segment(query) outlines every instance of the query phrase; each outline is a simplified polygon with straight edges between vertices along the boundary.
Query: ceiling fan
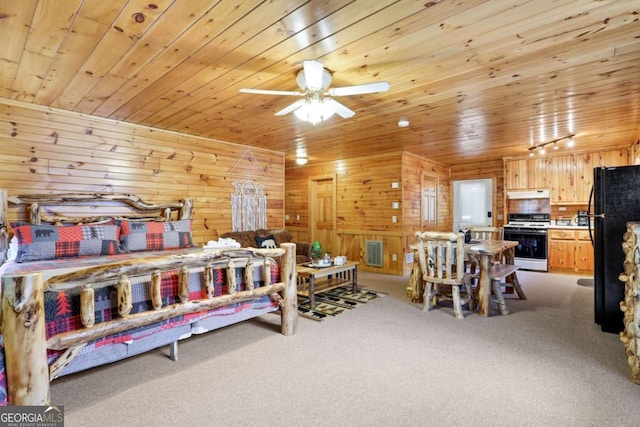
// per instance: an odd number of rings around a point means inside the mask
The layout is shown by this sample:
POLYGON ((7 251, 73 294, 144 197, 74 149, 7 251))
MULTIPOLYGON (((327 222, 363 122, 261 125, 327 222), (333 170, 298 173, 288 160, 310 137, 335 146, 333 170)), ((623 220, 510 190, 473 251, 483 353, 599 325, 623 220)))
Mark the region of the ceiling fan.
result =
POLYGON ((386 81, 350 86, 334 88, 329 89, 332 79, 331 73, 325 69, 322 63, 314 60, 304 60, 302 69, 296 75, 296 82, 303 92, 295 91, 285 91, 252 89, 242 88, 239 92, 246 93, 272 95, 295 96, 305 96, 274 114, 279 116, 293 112, 298 118, 315 124, 327 119, 335 113, 344 118, 352 117, 356 113, 344 105, 327 96, 344 96, 366 94, 387 91, 390 86, 386 81))

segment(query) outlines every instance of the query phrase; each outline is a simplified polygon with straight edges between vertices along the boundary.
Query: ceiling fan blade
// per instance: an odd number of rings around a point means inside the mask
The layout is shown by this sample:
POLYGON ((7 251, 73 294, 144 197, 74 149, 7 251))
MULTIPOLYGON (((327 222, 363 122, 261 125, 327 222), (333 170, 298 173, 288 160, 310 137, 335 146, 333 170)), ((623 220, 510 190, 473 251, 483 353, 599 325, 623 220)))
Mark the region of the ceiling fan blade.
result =
POLYGON ((318 90, 322 89, 323 77, 323 72, 324 68, 322 63, 312 60, 304 60, 303 63, 305 80, 307 88, 313 90, 318 90))
POLYGON ((283 109, 273 114, 278 116, 285 115, 297 109, 304 104, 304 100, 300 99, 291 104, 283 109))
POLYGON ((355 112, 342 104, 330 98, 325 98, 324 101, 327 104, 334 110, 336 114, 340 115, 343 118, 349 118, 355 115, 355 112))
POLYGON ((305 93, 294 91, 283 91, 269 90, 253 89, 243 88, 238 90, 243 93, 255 94, 272 95, 295 96, 301 96, 305 93))
POLYGON ((366 84, 343 87, 333 88, 327 92, 332 96, 344 96, 353 95, 364 94, 387 91, 390 87, 389 83, 385 81, 379 82, 366 84))

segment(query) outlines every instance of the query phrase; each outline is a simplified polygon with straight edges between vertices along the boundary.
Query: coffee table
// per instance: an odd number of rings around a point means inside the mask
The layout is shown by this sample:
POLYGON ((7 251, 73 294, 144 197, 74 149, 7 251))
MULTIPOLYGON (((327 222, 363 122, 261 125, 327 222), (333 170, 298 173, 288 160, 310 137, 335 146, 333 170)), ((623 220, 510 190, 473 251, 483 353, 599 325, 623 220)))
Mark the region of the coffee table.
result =
POLYGON ((327 291, 342 286, 346 284, 351 285, 353 292, 357 291, 357 267, 360 262, 348 261, 342 265, 333 265, 326 267, 312 267, 307 264, 300 264, 296 266, 298 279, 298 294, 309 298, 309 304, 311 309, 315 309, 315 294, 327 291), (324 279, 326 280, 317 281, 317 279, 324 279))

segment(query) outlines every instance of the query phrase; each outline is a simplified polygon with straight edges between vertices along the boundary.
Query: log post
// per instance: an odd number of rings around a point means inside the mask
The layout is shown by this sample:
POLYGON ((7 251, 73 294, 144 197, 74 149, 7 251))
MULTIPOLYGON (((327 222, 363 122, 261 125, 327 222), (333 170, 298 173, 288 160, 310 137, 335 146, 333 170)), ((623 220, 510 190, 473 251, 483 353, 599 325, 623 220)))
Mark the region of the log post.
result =
POLYGON ((640 247, 640 222, 630 222, 626 224, 628 231, 624 233, 622 246, 625 257, 623 265, 624 271, 618 278, 624 283, 625 289, 624 298, 620 303, 620 308, 623 313, 623 323, 624 327, 619 336, 624 345, 628 363, 631 368, 631 381, 636 384, 640 384, 640 264, 637 259, 638 250, 640 247))
POLYGON ((253 276, 254 272, 254 266, 253 259, 249 258, 245 267, 244 276, 245 286, 245 290, 253 290, 254 288, 253 276))
POLYGON ((297 281, 296 258, 296 247, 295 243, 283 243, 279 246, 285 250, 285 254, 280 258, 281 281, 286 285, 284 289, 280 294, 284 301, 281 307, 281 333, 284 335, 290 335, 294 334, 297 328, 298 315, 297 308, 297 281))
POLYGON ((265 258, 264 262, 263 275, 264 286, 270 286, 272 282, 271 281, 271 264, 270 260, 265 258))
POLYGON ((30 223, 35 225, 39 225, 41 224, 40 211, 40 207, 38 203, 34 202, 29 205, 30 223))
POLYGON ((50 404, 49 372, 46 349, 45 318, 43 282, 43 277, 41 273, 34 273, 17 276, 2 276, 2 320, 0 326, 0 330, 4 338, 4 347, 8 394, 8 400, 11 405, 46 405, 50 404))
POLYGON ((120 316, 123 317, 127 316, 130 312, 132 308, 132 300, 131 283, 127 275, 121 275, 117 285, 118 311, 120 316))
POLYGON ((85 285, 81 290, 80 296, 81 312, 81 321, 84 327, 91 328, 95 323, 95 310, 94 289, 89 285, 85 285))
POLYGON ((237 290, 237 285, 236 276, 235 265, 232 259, 229 259, 226 269, 227 275, 227 284, 228 294, 234 294, 237 290))
POLYGON ((187 266, 182 266, 179 273, 179 281, 178 298, 181 303, 185 303, 189 301, 189 270, 187 266))
POLYGON ((213 298, 214 294, 214 271, 211 263, 208 263, 205 267, 204 272, 204 276, 207 296, 208 300, 209 299, 213 298))
POLYGON ((189 198, 182 200, 182 206, 179 212, 179 219, 191 219, 192 215, 193 205, 193 199, 189 198))
POLYGON ((161 277, 161 273, 159 270, 155 270, 151 276, 151 297, 153 308, 158 311, 162 306, 161 281, 162 281, 161 277))

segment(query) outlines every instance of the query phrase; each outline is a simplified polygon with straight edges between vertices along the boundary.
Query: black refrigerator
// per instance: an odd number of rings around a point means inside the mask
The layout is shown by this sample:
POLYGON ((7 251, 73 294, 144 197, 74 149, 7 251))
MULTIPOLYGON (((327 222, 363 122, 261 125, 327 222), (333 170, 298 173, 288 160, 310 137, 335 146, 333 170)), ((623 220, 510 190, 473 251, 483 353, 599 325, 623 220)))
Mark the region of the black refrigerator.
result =
POLYGON ((622 166, 620 167, 600 167, 594 168, 594 184, 588 212, 593 219, 593 230, 589 229, 594 249, 594 293, 595 322, 606 332, 617 333, 623 330, 623 313, 620 309, 619 303, 624 299, 625 284, 618 279, 623 270, 624 254, 622 250, 623 236, 626 230, 626 222, 631 221, 640 221, 640 166, 622 166))

